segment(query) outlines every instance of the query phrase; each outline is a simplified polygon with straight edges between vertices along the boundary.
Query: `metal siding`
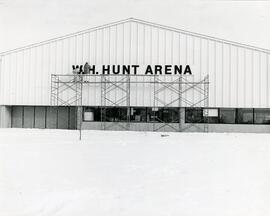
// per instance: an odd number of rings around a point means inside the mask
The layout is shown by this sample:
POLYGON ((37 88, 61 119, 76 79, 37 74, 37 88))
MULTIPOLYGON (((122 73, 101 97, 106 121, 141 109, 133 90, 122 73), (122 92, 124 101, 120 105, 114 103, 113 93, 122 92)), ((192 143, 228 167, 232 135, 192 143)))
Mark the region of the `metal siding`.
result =
POLYGON ((266 79, 266 94, 267 106, 265 107, 270 107, 270 76, 269 72, 270 66, 269 56, 267 53, 266 57, 267 55, 266 60, 266 74, 267 78, 266 79))
MULTIPOLYGON (((209 106, 215 107, 215 91, 216 85, 215 87, 215 82, 212 81, 215 80, 215 62, 214 60, 215 56, 215 42, 210 41, 209 44, 209 76, 211 79, 212 83, 213 84, 209 85, 209 91, 213 93, 209 95, 209 106)), ((194 48, 193 49, 194 51, 194 48)))
POLYGON ((68 129, 69 127, 69 108, 67 107, 59 107, 58 109, 57 128, 60 129, 68 129))
MULTIPOLYGON (((90 64, 138 64, 144 66, 148 64, 154 65, 159 64, 191 64, 194 75, 188 78, 192 81, 199 81, 208 73, 210 77, 210 98, 209 105, 213 107, 270 107, 269 88, 270 77, 268 73, 269 69, 269 54, 264 52, 217 41, 158 27, 135 22, 126 22, 76 35, 56 41, 4 55, 1 64, 1 98, 0 103, 6 105, 50 105, 50 74, 71 74, 71 66, 84 64, 87 60, 90 64)), ((131 104, 139 106, 152 106, 154 102, 152 93, 153 85, 133 84, 132 90, 131 104)), ((100 86, 93 86, 84 88, 84 105, 101 105, 100 94, 100 86)), ((194 102, 202 96, 191 90, 182 96, 194 102)), ((161 98, 168 102, 175 97, 167 90, 161 93, 161 98)), ((116 90, 110 93, 108 97, 117 98, 124 96, 122 91, 116 90)), ((161 79, 173 81, 173 76, 169 76, 161 79)), ((189 106, 185 102, 182 106, 189 106)))
POLYGON ((70 107, 69 110, 69 129, 76 129, 76 108, 74 107, 70 107))
POLYGON ((267 107, 268 105, 267 101, 268 102, 267 98, 268 92, 264 90, 267 89, 267 81, 268 83, 267 76, 267 68, 266 66, 267 62, 267 58, 266 54, 262 53, 261 52, 261 57, 260 72, 261 76, 260 77, 261 82, 260 89, 260 96, 261 100, 260 107, 267 107))
POLYGON ((238 77, 238 106, 243 107, 245 106, 244 102, 245 96, 244 85, 245 87, 245 76, 244 72, 245 68, 245 57, 244 59, 245 52, 246 51, 241 48, 239 48, 238 51, 238 73, 237 71, 238 77))
POLYGON ((34 110, 35 108, 31 106, 25 106, 27 107, 23 107, 23 127, 26 128, 34 128, 35 116, 35 112, 34 110))
POLYGON ((23 107, 21 106, 15 106, 13 107, 12 108, 12 113, 11 126, 14 128, 22 128, 23 126, 23 107))
POLYGON ((237 108, 238 104, 237 98, 238 90, 237 92, 238 80, 238 76, 237 71, 238 73, 237 66, 237 52, 238 48, 233 46, 231 48, 231 57, 230 62, 231 62, 230 66, 231 76, 231 82, 228 88, 231 88, 231 105, 232 107, 236 106, 237 108))
POLYGON ((253 86, 252 84, 253 80, 252 61, 252 51, 248 50, 246 50, 246 54, 245 61, 246 59, 245 74, 245 106, 248 106, 253 107, 253 102, 252 98, 253 86))
POLYGON ((254 103, 253 106, 255 107, 259 107, 260 99, 259 94, 260 88, 259 84, 260 86, 260 78, 259 80, 260 72, 258 71, 258 67, 260 59, 259 54, 258 52, 254 52, 253 61, 253 75, 254 73, 253 80, 253 99, 254 103))
POLYGON ((226 87, 230 85, 230 61, 229 63, 230 56, 229 51, 230 53, 230 47, 227 45, 223 44, 222 64, 222 68, 223 80, 222 84, 224 89, 222 98, 223 100, 222 104, 228 104, 229 107, 230 105, 230 90, 226 87))
POLYGON ((2 58, 2 56, 0 56, 0 87, 1 91, 0 92, 0 104, 1 104, 3 103, 4 89, 2 88, 1 87, 2 86, 4 85, 4 81, 3 72, 2 74, 4 62, 2 58))
POLYGON ((35 107, 35 128, 39 128, 42 129, 46 128, 46 107, 35 107))
MULTIPOLYGON (((47 101, 50 101, 50 93, 48 94, 47 92, 48 90, 47 85, 50 89, 50 81, 51 81, 50 74, 50 47, 49 45, 45 45, 43 49, 43 55, 44 59, 43 66, 43 76, 42 76, 44 81, 43 82, 44 87, 43 88, 42 98, 43 98, 42 104, 47 104, 47 101)), ((50 92, 50 90, 49 91, 50 92)))
POLYGON ((55 129, 57 128, 57 124, 58 108, 56 107, 47 107, 46 110, 47 115, 46 118, 46 128, 51 129, 55 129))

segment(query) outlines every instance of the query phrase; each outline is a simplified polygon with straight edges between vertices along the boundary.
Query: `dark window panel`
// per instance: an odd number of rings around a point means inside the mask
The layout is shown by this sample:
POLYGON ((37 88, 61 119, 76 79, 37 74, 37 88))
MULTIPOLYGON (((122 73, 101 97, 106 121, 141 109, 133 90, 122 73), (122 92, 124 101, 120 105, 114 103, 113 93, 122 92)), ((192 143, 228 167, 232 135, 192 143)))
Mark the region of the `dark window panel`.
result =
POLYGON ((270 109, 255 109, 254 112, 254 123, 257 124, 270 124, 270 109))
POLYGON ((179 121, 179 109, 177 108, 161 108, 157 113, 157 117, 159 121, 167 123, 178 123, 179 121))
POLYGON ((23 107, 21 106, 13 106, 12 109, 12 121, 11 119, 12 123, 11 124, 13 128, 22 128, 23 126, 23 107))
POLYGON ((104 108, 101 110, 103 118, 102 120, 105 121, 112 122, 116 122, 127 121, 128 119, 129 112, 127 107, 107 107, 109 108, 104 108))
POLYGON ((59 129, 69 129, 69 107, 58 107, 58 113, 57 124, 58 122, 57 127, 59 129))
POLYGON ((45 128, 46 114, 46 107, 42 107, 42 106, 40 107, 35 107, 35 128, 39 128, 43 129, 45 128))
POLYGON ((158 122, 157 117, 158 108, 156 108, 148 107, 147 110, 147 122, 158 122))
POLYGON ((69 114, 69 129, 75 129, 77 128, 76 123, 76 107, 70 107, 69 114))
POLYGON ((253 122, 253 109, 250 108, 246 109, 242 108, 244 109, 240 108, 242 109, 237 109, 237 115, 236 117, 237 123, 242 124, 253 124, 254 120, 253 122))
POLYGON ((23 114, 24 112, 23 119, 23 127, 26 128, 34 128, 34 116, 35 118, 34 107, 32 106, 25 106, 24 109, 23 114))
POLYGON ((178 123, 179 121, 179 108, 147 108, 147 121, 150 122, 156 122, 173 123, 178 123))
POLYGON ((236 111, 235 109, 227 108, 221 108, 220 111, 219 118, 219 122, 225 124, 235 124, 236 115, 236 111))
POLYGON ((203 109, 201 108, 186 108, 185 113, 185 122, 188 123, 202 123, 204 122, 203 113, 203 109))
POLYGON ((146 122, 147 118, 147 114, 145 106, 144 108, 138 107, 133 107, 131 108, 130 109, 130 120, 134 122, 146 122))

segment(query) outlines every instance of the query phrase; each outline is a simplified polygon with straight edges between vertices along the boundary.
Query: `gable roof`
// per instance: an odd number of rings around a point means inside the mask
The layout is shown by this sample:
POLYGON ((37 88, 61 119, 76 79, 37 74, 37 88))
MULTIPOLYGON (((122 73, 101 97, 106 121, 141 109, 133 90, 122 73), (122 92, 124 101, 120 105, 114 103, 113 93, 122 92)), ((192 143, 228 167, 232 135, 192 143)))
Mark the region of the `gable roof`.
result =
POLYGON ((270 50, 258 47, 245 44, 227 40, 209 36, 202 34, 184 30, 168 26, 155 23, 135 18, 130 18, 115 22, 91 28, 74 33, 68 34, 64 36, 58 37, 41 42, 32 44, 18 48, 7 51, 0 53, 0 57, 1 56, 26 49, 33 48, 42 45, 68 38, 90 32, 106 28, 115 26, 121 24, 132 22, 145 25, 147 26, 154 27, 161 29, 175 32, 204 39, 229 45, 232 45, 240 48, 244 48, 269 54, 270 54, 270 50))

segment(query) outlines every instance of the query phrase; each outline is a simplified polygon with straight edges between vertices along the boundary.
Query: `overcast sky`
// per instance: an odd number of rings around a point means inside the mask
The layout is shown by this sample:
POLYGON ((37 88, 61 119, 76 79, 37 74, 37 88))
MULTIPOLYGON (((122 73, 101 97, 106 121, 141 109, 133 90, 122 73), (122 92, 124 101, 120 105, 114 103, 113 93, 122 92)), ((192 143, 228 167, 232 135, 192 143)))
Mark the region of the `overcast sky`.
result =
POLYGON ((225 0, 0 0, 0 52, 49 39, 104 24, 132 17, 187 30, 208 35, 270 49, 270 0, 250 0, 246 1, 242 0, 235 0, 231 1, 225 0))

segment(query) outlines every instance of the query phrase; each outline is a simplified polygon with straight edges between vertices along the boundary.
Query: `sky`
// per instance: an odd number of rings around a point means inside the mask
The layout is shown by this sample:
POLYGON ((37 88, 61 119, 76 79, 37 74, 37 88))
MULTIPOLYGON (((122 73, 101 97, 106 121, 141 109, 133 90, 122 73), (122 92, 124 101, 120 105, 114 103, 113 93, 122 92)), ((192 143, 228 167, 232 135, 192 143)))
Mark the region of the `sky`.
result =
POLYGON ((112 22, 121 20, 132 17, 194 32, 264 48, 270 50, 270 0, 173 0, 0 0, 0 52, 9 50, 61 36, 112 22))

